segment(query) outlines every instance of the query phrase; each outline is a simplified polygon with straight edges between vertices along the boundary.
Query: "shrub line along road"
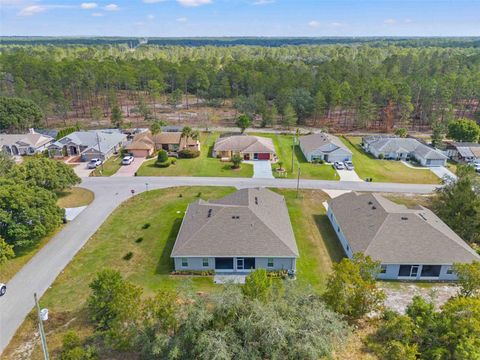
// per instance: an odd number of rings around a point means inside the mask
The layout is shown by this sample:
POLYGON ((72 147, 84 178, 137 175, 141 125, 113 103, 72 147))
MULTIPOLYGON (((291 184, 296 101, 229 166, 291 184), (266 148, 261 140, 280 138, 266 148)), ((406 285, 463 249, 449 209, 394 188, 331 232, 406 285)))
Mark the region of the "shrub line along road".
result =
MULTIPOLYGON (((179 186, 230 186, 238 188, 253 187, 297 188, 297 180, 279 179, 230 178, 184 177, 91 177, 83 179, 81 186, 94 192, 96 198, 81 214, 68 224, 54 237, 9 281, 6 295, 0 299, 0 355, 34 305, 33 295, 34 291, 41 297, 54 281, 59 274, 113 211, 123 202, 132 196, 131 189, 137 194, 147 190, 179 186)), ((435 190, 440 185, 377 183, 342 181, 310 180, 300 180, 300 188, 309 189, 344 190, 411 193, 429 193, 435 190)))

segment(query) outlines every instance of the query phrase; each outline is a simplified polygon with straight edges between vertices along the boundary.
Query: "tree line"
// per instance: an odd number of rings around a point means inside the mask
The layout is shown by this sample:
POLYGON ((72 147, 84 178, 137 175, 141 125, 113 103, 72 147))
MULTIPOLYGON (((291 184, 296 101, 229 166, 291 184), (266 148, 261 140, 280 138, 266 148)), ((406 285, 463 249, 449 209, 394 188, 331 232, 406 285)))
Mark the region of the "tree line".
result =
POLYGON ((307 125, 349 129, 364 129, 369 128, 388 131, 396 127, 424 129, 456 119, 465 117, 478 120, 480 101, 480 52, 478 48, 411 47, 392 45, 386 41, 382 46, 362 45, 287 46, 277 47, 243 46, 222 47, 216 46, 187 47, 183 46, 140 46, 133 51, 120 45, 104 46, 28 46, 3 46, 0 56, 0 94, 31 99, 44 111, 46 117, 69 118, 100 118, 120 109, 128 115, 135 112, 143 114, 147 108, 153 118, 157 117, 155 104, 166 95, 168 104, 175 108, 183 99, 189 107, 187 94, 210 106, 221 106, 231 98, 237 111, 261 120, 265 127, 279 122, 285 125, 307 125))

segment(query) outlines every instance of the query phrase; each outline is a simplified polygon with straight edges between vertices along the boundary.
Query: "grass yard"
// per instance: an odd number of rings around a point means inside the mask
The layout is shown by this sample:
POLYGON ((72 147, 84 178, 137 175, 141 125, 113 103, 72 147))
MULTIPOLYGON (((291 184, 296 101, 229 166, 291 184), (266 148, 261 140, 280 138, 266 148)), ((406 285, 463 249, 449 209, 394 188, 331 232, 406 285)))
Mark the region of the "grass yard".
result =
POLYGON ((277 172, 278 164, 272 164, 273 175, 278 178, 297 178, 298 174, 298 168, 300 165, 301 177, 303 179, 338 180, 340 179, 332 165, 325 164, 313 164, 308 162, 298 145, 294 146, 295 154, 294 152, 293 170, 292 167, 292 146, 294 135, 283 135, 259 133, 249 133, 250 135, 254 135, 271 138, 275 146, 278 157, 283 163, 282 167, 287 171, 287 176, 277 172))
POLYGON ((118 155, 112 155, 111 157, 106 160, 103 164, 103 167, 101 166, 98 167, 90 173, 90 176, 111 176, 117 172, 120 169, 122 160, 122 156, 118 155))
POLYGON ((57 193, 58 200, 57 203, 59 207, 64 208, 71 208, 84 206, 88 205, 92 202, 94 198, 94 194, 89 190, 79 187, 74 187, 70 189, 59 193, 57 193))
POLYGON ((363 151, 361 147, 361 137, 343 137, 342 140, 349 148, 353 154, 353 161, 356 171, 360 178, 364 179, 368 177, 373 179, 374 182, 388 182, 405 183, 428 184, 436 184, 440 183, 440 179, 427 168, 414 169, 406 166, 399 161, 385 160, 381 160, 377 159, 363 151))
POLYGON ((198 158, 190 159, 177 159, 176 164, 172 165, 167 168, 160 168, 155 166, 156 158, 142 164, 137 173, 138 176, 186 176, 209 177, 253 177, 253 166, 249 164, 242 164, 240 169, 236 170, 232 169, 230 162, 221 162, 219 159, 211 157, 212 150, 215 142, 220 133, 206 133, 202 132, 200 140, 201 142, 201 153, 198 158))

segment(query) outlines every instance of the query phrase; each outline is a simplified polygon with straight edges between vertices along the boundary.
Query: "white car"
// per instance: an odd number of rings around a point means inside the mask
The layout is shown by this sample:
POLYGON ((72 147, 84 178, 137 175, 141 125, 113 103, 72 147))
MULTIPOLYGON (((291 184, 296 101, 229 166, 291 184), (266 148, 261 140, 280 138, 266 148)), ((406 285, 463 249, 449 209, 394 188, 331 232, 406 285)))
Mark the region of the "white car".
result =
POLYGON ((129 165, 134 161, 134 157, 130 155, 126 155, 128 156, 124 156, 122 160, 122 165, 129 165))
POLYGON ((101 165, 103 161, 97 158, 93 158, 88 162, 87 167, 90 169, 94 169, 101 165))
POLYGON ((345 165, 341 162, 335 162, 334 164, 334 168, 338 170, 343 170, 345 169, 345 165))
POLYGON ((4 295, 5 295, 7 287, 6 288, 6 284, 2 283, 0 283, 0 297, 4 295))
POLYGON ((350 161, 344 161, 344 165, 347 170, 354 170, 354 166, 352 162, 350 161))

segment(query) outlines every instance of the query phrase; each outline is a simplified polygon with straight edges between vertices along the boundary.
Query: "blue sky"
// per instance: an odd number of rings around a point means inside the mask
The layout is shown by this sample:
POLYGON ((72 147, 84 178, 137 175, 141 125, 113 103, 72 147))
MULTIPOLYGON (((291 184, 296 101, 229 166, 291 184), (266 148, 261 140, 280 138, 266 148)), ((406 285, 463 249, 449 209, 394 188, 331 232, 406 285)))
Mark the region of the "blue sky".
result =
POLYGON ((0 35, 28 35, 61 36, 89 35, 102 36, 160 36, 164 37, 183 36, 480 36, 480 0, 293 0, 94 0, 76 1, 72 0, 0 0, 0 35))

